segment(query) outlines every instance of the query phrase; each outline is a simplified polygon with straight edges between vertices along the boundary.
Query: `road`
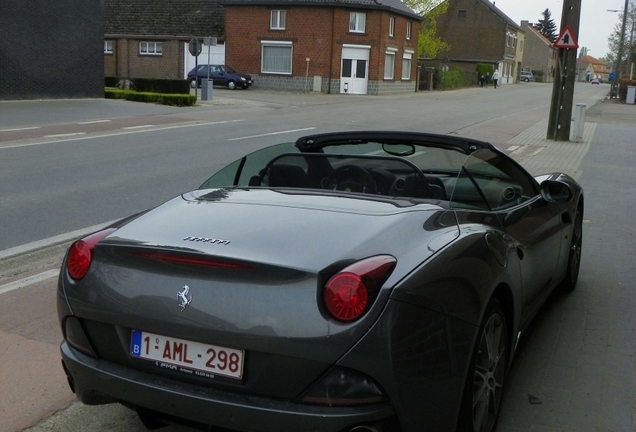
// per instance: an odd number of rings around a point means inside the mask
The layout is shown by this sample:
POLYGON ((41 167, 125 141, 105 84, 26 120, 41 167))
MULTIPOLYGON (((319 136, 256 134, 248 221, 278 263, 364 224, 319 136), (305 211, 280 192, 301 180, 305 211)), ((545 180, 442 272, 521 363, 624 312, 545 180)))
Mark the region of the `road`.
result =
MULTIPOLYGON (((68 240, 85 230, 161 202, 200 183, 217 168, 246 152, 275 142, 292 140, 308 132, 353 129, 398 129, 453 133, 487 140, 531 163, 532 157, 513 141, 546 119, 551 85, 531 84, 446 92, 423 93, 398 97, 362 97, 241 92, 223 93, 223 102, 190 110, 103 101, 45 101, 43 110, 35 112, 25 104, 7 114, 6 105, 0 105, 0 273, 0 362, 0 380, 9 390, 0 395, 0 432, 85 430, 98 431, 145 431, 133 412, 116 405, 89 407, 75 403, 60 366, 58 345, 61 338, 55 314, 55 275, 68 240), (25 110, 31 114, 29 121, 24 121, 25 110)), ((613 349, 619 341, 606 339, 612 330, 633 341, 636 326, 626 307, 636 305, 628 290, 635 285, 626 275, 633 274, 634 247, 627 245, 608 254, 608 238, 620 239, 621 228, 632 233, 626 217, 607 218, 602 209, 608 204, 627 215, 635 200, 620 201, 616 193, 603 193, 603 199, 591 200, 586 222, 584 262, 578 296, 552 298, 531 332, 523 341, 511 374, 499 431, 561 430, 634 431, 635 405, 634 380, 634 342, 613 349), (604 272, 599 263, 611 260, 623 269, 603 286, 606 298, 597 289, 604 272), (600 360, 627 371, 624 383, 600 360), (575 354, 587 359, 584 369, 589 376, 577 372, 575 354), (616 409, 612 410, 612 388, 623 398, 616 409), (543 405, 529 405, 528 393, 542 399, 543 405), (596 220, 614 224, 611 236, 596 220), (602 378, 593 377, 593 365, 602 368, 602 378), (618 303, 621 322, 611 316, 618 303), (588 342, 594 347, 594 354, 583 349, 588 342), (566 351, 561 342, 573 338, 566 351), (586 397, 577 397, 579 389, 586 397)), ((611 148, 621 152, 621 166, 631 163, 628 138, 636 136, 636 121, 629 115, 612 125, 619 113, 607 118, 596 105, 588 110, 599 125, 588 146, 591 153, 573 168, 573 174, 593 185, 634 180, 633 175, 615 165, 611 179, 599 177, 607 168, 609 137, 627 137, 624 144, 611 148), (584 163, 591 158, 589 171, 584 163)), ((608 90, 598 86, 577 87, 575 101, 592 106, 608 90)), ((169 432, 185 430, 171 426, 169 432)))
MULTIPOLYGON (((233 99, 226 105, 201 106, 193 109, 162 107, 123 101, 43 101, 43 107, 26 102, 0 105, 0 221, 0 251, 120 218, 158 204, 186 190, 195 188, 220 167, 249 151, 280 141, 293 140, 306 133, 353 129, 394 129, 464 134, 477 126, 499 122, 503 125, 514 115, 516 125, 523 130, 547 115, 551 89, 550 85, 506 85, 497 90, 477 88, 451 92, 415 93, 398 98, 343 95, 306 95, 264 94, 255 96, 269 97, 270 101, 233 99)), ((604 92, 596 86, 580 86, 576 95, 586 102, 599 100, 604 92)), ((251 97, 256 91, 215 92, 228 97, 251 97)), ((502 134, 485 137, 490 141, 505 143, 508 137, 502 134)))

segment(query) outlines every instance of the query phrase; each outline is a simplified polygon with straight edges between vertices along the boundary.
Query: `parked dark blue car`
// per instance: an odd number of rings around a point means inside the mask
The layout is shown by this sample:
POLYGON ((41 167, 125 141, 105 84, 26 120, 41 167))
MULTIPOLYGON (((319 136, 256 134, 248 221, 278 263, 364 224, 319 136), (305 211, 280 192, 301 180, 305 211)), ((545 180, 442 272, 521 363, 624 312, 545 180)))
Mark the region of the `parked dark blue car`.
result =
POLYGON ((188 79, 191 83, 191 87, 194 88, 201 85, 201 81, 208 79, 208 68, 209 70, 209 78, 213 80, 213 85, 218 86, 225 86, 232 90, 238 87, 245 89, 249 88, 252 84, 252 78, 250 75, 238 73, 229 66, 221 65, 210 65, 202 64, 191 70, 188 74, 188 79))

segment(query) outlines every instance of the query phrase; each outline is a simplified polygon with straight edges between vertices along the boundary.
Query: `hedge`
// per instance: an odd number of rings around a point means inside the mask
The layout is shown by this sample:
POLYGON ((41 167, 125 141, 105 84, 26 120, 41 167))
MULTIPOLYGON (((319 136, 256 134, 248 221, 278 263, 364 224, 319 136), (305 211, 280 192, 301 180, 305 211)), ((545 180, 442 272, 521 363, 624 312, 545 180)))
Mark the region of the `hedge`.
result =
POLYGON ((143 92, 138 92, 133 90, 107 89, 105 91, 105 99, 122 99, 139 102, 152 103, 175 106, 191 106, 195 105, 197 99, 196 96, 188 94, 172 94, 143 92))

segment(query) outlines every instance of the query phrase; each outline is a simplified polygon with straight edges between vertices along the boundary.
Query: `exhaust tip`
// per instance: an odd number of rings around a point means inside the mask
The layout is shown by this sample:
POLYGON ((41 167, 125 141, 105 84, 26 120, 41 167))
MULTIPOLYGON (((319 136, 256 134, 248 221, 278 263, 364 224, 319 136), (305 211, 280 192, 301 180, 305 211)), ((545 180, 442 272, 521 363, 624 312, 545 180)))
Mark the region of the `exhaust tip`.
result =
POLYGON ((374 427, 369 426, 365 425, 359 425, 350 429, 350 432, 380 432, 380 430, 374 427))

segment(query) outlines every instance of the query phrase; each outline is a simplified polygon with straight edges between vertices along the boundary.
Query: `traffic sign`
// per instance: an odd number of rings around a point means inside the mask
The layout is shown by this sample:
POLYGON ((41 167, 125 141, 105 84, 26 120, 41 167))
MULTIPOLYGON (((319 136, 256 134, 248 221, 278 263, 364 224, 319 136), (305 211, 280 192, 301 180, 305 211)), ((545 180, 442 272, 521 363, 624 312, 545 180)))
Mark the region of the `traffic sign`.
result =
POLYGON ((197 57, 200 55, 202 49, 202 45, 200 41, 198 39, 194 38, 189 43, 188 49, 192 56, 197 57))
POLYGON ((609 80, 612 81, 615 79, 615 73, 613 72, 612 71, 609 75, 609 80))
POLYGON ((567 24, 553 44, 555 48, 565 49, 570 48, 578 48, 578 43, 575 38, 572 30, 570 26, 567 24))

